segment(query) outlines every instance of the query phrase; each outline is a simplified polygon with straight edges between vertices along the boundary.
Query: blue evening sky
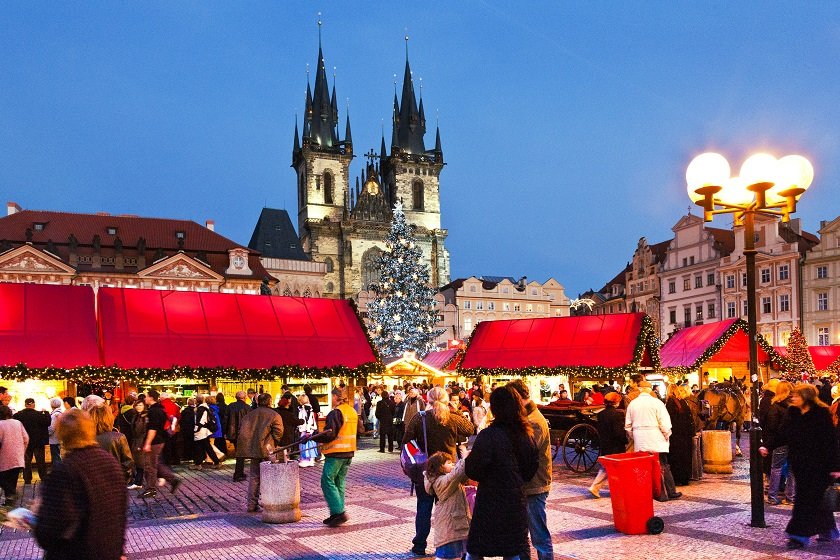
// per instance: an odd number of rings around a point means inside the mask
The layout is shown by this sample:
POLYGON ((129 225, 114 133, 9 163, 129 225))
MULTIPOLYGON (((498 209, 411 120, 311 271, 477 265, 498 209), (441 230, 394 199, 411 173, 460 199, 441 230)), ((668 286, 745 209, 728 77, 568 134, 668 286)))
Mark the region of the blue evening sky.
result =
MULTIPOLYGON (((394 74, 402 81, 407 27, 411 65, 418 87, 421 76, 428 124, 427 145, 433 145, 435 116, 438 112, 446 166, 441 181, 443 226, 448 229, 453 278, 481 274, 557 278, 571 295, 601 286, 623 268, 642 235, 652 243, 665 240, 688 207, 683 171, 693 156, 710 148, 722 151, 737 168, 748 153, 764 148, 777 154, 802 153, 813 161, 816 177, 797 214, 810 232, 840 213, 840 10, 837 2, 387 2, 34 2, 11 0, 0 6, 0 197, 28 208, 215 220, 219 232, 245 245, 263 206, 287 208, 296 224, 295 180, 290 164, 295 115, 303 112, 307 63, 314 71, 318 44, 317 11, 323 11, 323 46, 330 79, 335 66, 342 124, 348 99, 356 154, 379 147, 382 122, 389 143, 394 74)), ((719 216, 713 225, 727 228, 732 221, 719 216)), ((350 167, 354 176, 361 172, 362 157, 350 167)))

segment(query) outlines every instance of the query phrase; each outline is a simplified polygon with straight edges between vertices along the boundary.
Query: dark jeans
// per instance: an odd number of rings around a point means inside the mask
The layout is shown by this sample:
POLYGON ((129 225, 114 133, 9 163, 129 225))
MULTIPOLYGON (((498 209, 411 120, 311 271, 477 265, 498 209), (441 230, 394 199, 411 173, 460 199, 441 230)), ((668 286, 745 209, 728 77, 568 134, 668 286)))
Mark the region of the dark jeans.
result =
POLYGON ((210 457, 214 464, 219 464, 220 462, 216 455, 215 451, 211 448, 210 437, 195 441, 195 454, 194 459, 195 465, 202 465, 206 456, 210 457))
POLYGON ((176 478, 171 469, 164 463, 161 460, 164 444, 156 444, 151 446, 152 450, 149 452, 144 452, 144 463, 143 467, 144 485, 144 490, 157 490, 158 477, 163 478, 171 484, 176 478))
POLYGON ((42 482, 46 479, 45 445, 36 445, 34 446, 28 445, 25 451, 24 458, 23 478, 25 484, 30 484, 32 481, 32 473, 31 462, 34 454, 39 476, 42 482))
POLYGON ((412 542, 414 551, 425 551, 427 540, 431 530, 431 521, 434 502, 434 497, 430 495, 426 492, 423 484, 415 485, 417 501, 417 510, 415 520, 415 536, 412 542))
POLYGON ((167 432, 163 450, 163 461, 168 465, 176 465, 180 464, 180 456, 177 444, 177 434, 169 435, 167 432))
POLYGON ((379 450, 384 452, 386 439, 387 438, 389 452, 394 450, 394 442, 393 427, 385 428, 380 425, 379 438, 379 450))
POLYGON ((0 487, 3 490, 6 500, 11 496, 16 494, 17 482, 22 468, 18 467, 0 472, 0 487))
POLYGON ((53 466, 57 465, 57 464, 61 463, 60 448, 60 444, 50 444, 51 460, 53 466))
POLYGON ((218 449, 224 454, 227 455, 228 452, 227 447, 227 440, 223 437, 219 437, 214 439, 214 446, 218 449))
MULTIPOLYGON (((245 476, 244 469, 245 462, 245 458, 236 457, 233 478, 238 480, 245 476)), ((230 440, 235 450, 236 446, 235 440, 230 440)))

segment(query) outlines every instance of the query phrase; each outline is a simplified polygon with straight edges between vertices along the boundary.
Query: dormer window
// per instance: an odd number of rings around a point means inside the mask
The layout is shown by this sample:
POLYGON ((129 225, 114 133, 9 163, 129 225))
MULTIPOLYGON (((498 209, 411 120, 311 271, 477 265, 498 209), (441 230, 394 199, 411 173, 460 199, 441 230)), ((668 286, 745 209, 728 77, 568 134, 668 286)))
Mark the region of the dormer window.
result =
POLYGON ((110 235, 116 235, 117 233, 117 228, 113 226, 110 226, 106 228, 107 233, 110 235))
POLYGON ((183 240, 185 237, 185 232, 183 231, 176 231, 176 233, 175 235, 177 239, 179 239, 183 240))
POLYGON ((46 224, 44 223, 34 223, 33 226, 33 230, 36 231, 43 231, 45 228, 46 224))

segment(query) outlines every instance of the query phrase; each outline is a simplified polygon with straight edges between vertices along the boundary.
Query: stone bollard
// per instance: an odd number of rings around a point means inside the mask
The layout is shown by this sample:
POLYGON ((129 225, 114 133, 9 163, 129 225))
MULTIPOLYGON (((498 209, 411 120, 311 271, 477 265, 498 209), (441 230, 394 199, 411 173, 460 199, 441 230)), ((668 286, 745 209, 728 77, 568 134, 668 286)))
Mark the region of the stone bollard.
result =
POLYGON ((729 474, 733 473, 733 464, 731 433, 727 430, 703 430, 702 435, 703 459, 703 469, 705 473, 718 474, 729 474))
POLYGON ((292 523, 301 520, 299 467, 297 461, 291 461, 283 463, 273 463, 265 461, 260 464, 260 504, 262 508, 262 523, 292 523))

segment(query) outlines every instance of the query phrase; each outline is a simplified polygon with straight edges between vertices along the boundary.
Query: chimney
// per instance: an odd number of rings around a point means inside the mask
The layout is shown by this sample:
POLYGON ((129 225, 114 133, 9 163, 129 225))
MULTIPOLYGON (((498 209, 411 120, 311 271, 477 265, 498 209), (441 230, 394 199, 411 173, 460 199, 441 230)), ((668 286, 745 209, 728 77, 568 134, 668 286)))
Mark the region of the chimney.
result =
POLYGON ((211 231, 215 231, 215 221, 213 220, 206 220, 205 226, 206 228, 207 229, 211 231))
POLYGON ((19 212, 22 210, 20 206, 15 202, 11 201, 7 202, 7 216, 9 216, 19 212))

